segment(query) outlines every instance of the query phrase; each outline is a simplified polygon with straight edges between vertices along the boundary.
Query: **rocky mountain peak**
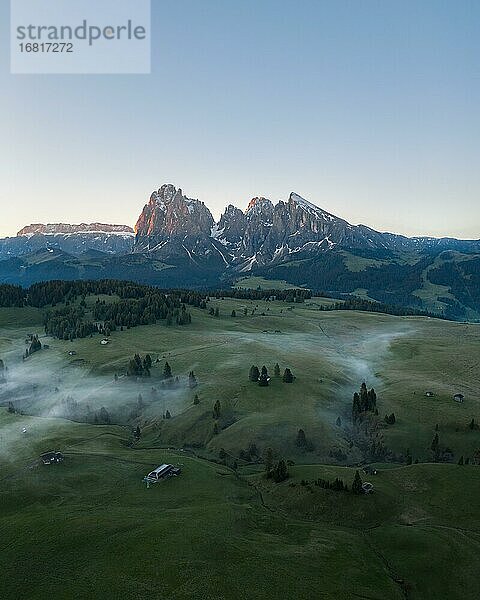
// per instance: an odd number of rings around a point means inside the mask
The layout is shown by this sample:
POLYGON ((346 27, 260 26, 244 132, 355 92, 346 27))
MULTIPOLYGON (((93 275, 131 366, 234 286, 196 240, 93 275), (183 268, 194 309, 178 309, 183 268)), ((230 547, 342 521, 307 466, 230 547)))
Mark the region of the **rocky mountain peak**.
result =
POLYGON ((245 233, 246 224, 247 222, 244 213, 236 207, 230 204, 226 208, 219 221, 212 230, 212 237, 219 240, 222 244, 238 244, 242 239, 245 233))
POLYGON ((144 207, 136 223, 135 230, 138 240, 145 237, 155 237, 195 235, 209 235, 214 222, 213 218, 208 208, 201 201, 186 197, 180 188, 176 188, 171 184, 166 184, 151 194, 149 201, 144 207))
POLYGON ((254 216, 262 214, 268 216, 272 216, 274 207, 272 202, 268 199, 263 197, 256 197, 249 201, 245 214, 249 220, 254 216))

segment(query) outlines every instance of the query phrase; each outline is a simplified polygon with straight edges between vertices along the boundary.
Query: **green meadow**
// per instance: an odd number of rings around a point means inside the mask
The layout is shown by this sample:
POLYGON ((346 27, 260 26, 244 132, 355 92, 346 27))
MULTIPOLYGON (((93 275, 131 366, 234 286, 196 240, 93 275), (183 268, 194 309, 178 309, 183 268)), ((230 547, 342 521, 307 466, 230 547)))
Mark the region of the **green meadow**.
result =
POLYGON ((478 598, 478 574, 480 570, 480 468, 472 463, 480 446, 480 430, 468 424, 480 421, 479 326, 418 317, 400 317, 351 311, 321 311, 332 300, 314 297, 303 304, 213 298, 209 305, 220 310, 218 318, 191 307, 192 325, 180 327, 160 324, 113 331, 107 346, 100 345, 101 335, 67 342, 40 336, 49 347, 22 361, 27 333, 42 333, 42 311, 34 309, 0 309, 0 356, 7 367, 7 383, 0 387, 0 538, 2 553, 1 598, 56 598, 265 599, 368 598, 379 599, 478 598), (377 392, 378 419, 375 437, 390 453, 388 462, 377 462, 378 474, 365 475, 365 441, 351 424, 352 395, 364 381, 377 392), (61 401, 67 396, 94 412, 105 406, 111 424, 77 422, 64 418, 61 401), (375 488, 371 495, 324 489, 314 483, 319 479, 341 479, 350 487, 357 469, 375 488), (280 484, 265 478, 262 456, 270 446, 276 459, 288 459, 289 478, 280 484), (162 461, 180 465, 182 474, 147 488, 141 478, 162 461), (136 379, 124 375, 134 353, 153 357, 151 377, 136 379), (250 365, 266 366, 272 379, 266 388, 248 380, 250 365), (62 450, 66 460, 60 465, 40 465, 39 454, 52 449, 62 450), (435 433, 452 458, 447 462, 433 462, 431 446, 435 433), (289 384, 274 376, 274 365, 291 369, 296 379, 289 384), (166 386, 161 376, 167 360, 179 382, 166 386), (309 448, 297 446, 298 429, 304 429, 309 448), (199 386, 188 387, 188 372, 194 371, 199 386), (141 428, 140 441, 131 444, 133 427, 141 428), (395 425, 386 425, 382 416, 395 413, 395 425), (212 418, 214 402, 220 401, 220 417, 212 418), (132 415, 139 393, 143 398, 141 410, 132 415), (259 456, 244 457, 246 449, 256 447, 259 456), (16 413, 7 412, 8 401, 14 402, 16 413), (456 393, 465 395, 462 404, 453 400, 456 393), (457 465, 460 456, 470 460, 468 465, 457 465))

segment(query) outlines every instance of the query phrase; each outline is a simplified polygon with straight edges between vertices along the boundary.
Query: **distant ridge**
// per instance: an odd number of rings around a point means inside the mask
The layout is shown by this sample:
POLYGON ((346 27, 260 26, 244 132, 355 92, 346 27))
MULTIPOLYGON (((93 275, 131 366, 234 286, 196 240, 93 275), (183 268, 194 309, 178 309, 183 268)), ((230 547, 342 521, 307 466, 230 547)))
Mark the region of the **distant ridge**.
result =
POLYGON ((260 195, 245 203, 246 209, 242 210, 230 204, 216 222, 206 204, 200 200, 189 198, 181 189, 166 183, 151 193, 137 220, 135 230, 128 226, 99 223, 64 224, 33 224, 21 229, 16 237, 0 239, 0 281, 25 285, 48 279, 122 278, 164 287, 207 288, 228 287, 240 278, 285 281, 295 287, 305 287, 335 295, 350 294, 370 301, 425 310, 451 318, 473 320, 480 319, 480 240, 460 240, 452 238, 415 237, 379 232, 365 225, 353 225, 294 192, 276 203, 260 195))
POLYGON ((17 236, 22 236, 40 234, 51 235, 60 234, 83 233, 107 233, 134 234, 133 230, 130 226, 113 224, 97 223, 65 224, 67 223, 51 223, 47 224, 32 224, 24 227, 17 232, 17 236))

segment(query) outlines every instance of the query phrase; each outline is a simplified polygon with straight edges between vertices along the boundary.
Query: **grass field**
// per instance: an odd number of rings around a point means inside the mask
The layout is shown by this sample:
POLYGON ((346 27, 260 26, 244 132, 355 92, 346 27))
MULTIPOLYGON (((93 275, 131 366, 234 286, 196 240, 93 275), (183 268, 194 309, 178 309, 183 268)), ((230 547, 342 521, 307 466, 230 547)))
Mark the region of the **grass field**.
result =
POLYGON ((254 276, 250 276, 246 277, 242 277, 235 282, 235 287, 245 289, 257 289, 268 290, 273 289, 277 290, 296 289, 301 289, 296 286, 284 280, 274 280, 266 279, 262 277, 254 276))
POLYGON ((28 433, 11 448, 8 473, 3 475, 0 493, 3 568, 2 598, 143 598, 320 598, 472 598, 476 598, 480 534, 476 494, 480 484, 480 469, 453 465, 416 465, 379 471, 374 480, 376 491, 372 496, 359 496, 300 485, 302 479, 339 476, 350 482, 354 469, 311 465, 291 467, 291 478, 278 486, 245 469, 236 476, 230 469, 181 453, 158 448, 128 449, 122 445, 126 435, 121 428, 68 423, 63 421, 37 424, 42 419, 5 414, 0 415, 0 429, 28 426, 28 433), (151 467, 165 461, 181 465, 182 475, 146 490, 140 479, 151 467), (57 466, 38 466, 32 459, 48 446, 57 445, 61 439, 66 462, 57 466), (463 569, 451 568, 458 561, 463 569))
POLYGON ((193 323, 187 327, 145 326, 113 332, 108 346, 100 346, 100 336, 67 342, 42 338, 50 347, 22 361, 26 333, 42 332, 42 312, 34 309, 0 309, 0 356, 8 367, 7 383, 0 387, 1 401, 13 400, 24 415, 0 411, 0 533, 3 561, 2 598, 233 598, 376 598, 477 598, 480 563, 480 468, 455 464, 460 456, 472 458, 480 446, 480 430, 467 427, 472 418, 480 422, 479 326, 415 317, 400 317, 348 311, 323 312, 318 309, 332 300, 315 298, 301 305, 229 299, 211 301, 221 314, 216 318, 191 308, 193 323), (377 391, 380 417, 395 412, 396 424, 378 429, 386 446, 399 457, 408 450, 421 464, 380 464, 373 495, 356 497, 349 492, 336 492, 300 482, 341 477, 350 486, 358 463, 363 461, 362 448, 351 440, 349 424, 352 394, 364 380, 377 391), (263 478, 261 464, 247 464, 238 454, 254 443, 261 452, 270 445, 277 456, 291 459, 290 478, 279 485, 263 478), (61 399, 68 395, 97 411, 103 405, 120 425, 91 425, 58 418, 61 399), (274 363, 291 368, 296 378, 291 385, 273 377, 267 388, 248 382, 250 364, 266 365, 272 375, 274 363), (182 465, 182 475, 146 490, 141 480, 148 470, 164 461, 182 465), (133 353, 150 353, 155 361, 151 377, 136 381, 121 377, 133 353), (437 427, 441 446, 453 450, 453 464, 432 464, 430 446, 437 427), (40 453, 55 448, 65 453, 65 464, 47 467, 36 464, 40 453), (167 359, 179 384, 165 388, 160 377, 167 359), (296 446, 296 433, 301 426, 313 447, 309 452, 296 446), (126 444, 136 423, 142 428, 142 440, 131 449, 126 444), (145 400, 142 412, 130 421, 128 415, 140 392, 145 400), (218 435, 213 431, 212 405, 218 399, 221 404, 218 435), (193 369, 200 384, 194 390, 186 386, 188 372, 193 369), (223 447, 228 455, 227 466, 211 462, 223 447), (463 404, 452 401, 457 391, 466 395, 463 404), (199 394, 201 404, 193 406, 193 395, 199 394), (231 468, 234 458, 239 466, 236 473, 231 468), (161 418, 167 408, 173 418, 161 418))

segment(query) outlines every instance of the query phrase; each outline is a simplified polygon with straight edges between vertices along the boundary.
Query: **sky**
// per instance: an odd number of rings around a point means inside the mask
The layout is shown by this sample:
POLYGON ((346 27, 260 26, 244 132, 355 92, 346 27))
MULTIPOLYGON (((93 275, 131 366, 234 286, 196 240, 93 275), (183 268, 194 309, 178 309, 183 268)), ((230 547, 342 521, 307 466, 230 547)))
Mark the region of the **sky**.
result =
POLYGON ((0 0, 0 236, 14 235, 25 224, 44 222, 107 222, 133 225, 152 191, 169 182, 181 188, 187 196, 203 200, 217 218, 229 202, 244 209, 253 196, 265 196, 276 202, 294 191, 324 209, 354 223, 403 234, 480 238, 480 3, 476 0, 241 0, 181 0, 152 2, 152 73, 148 75, 11 75, 9 63, 9 1, 0 0))

